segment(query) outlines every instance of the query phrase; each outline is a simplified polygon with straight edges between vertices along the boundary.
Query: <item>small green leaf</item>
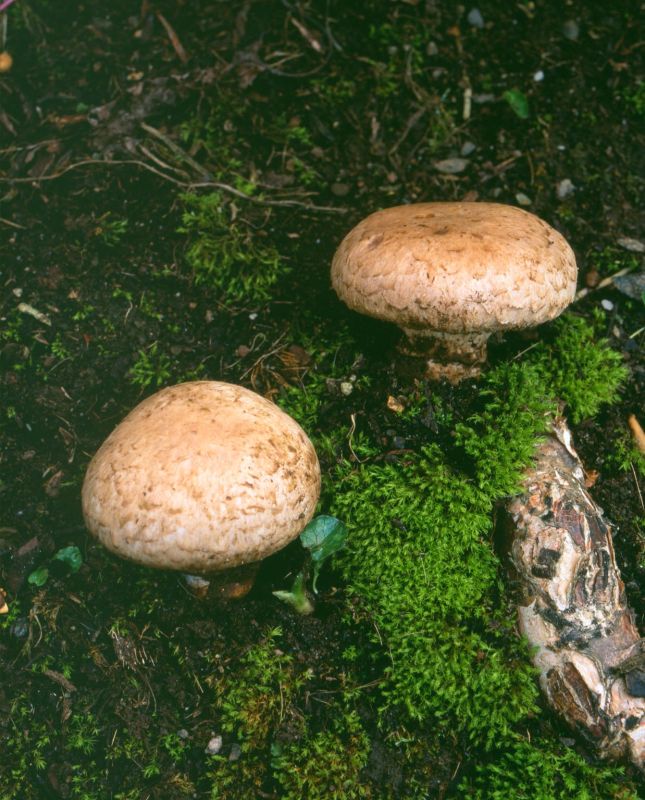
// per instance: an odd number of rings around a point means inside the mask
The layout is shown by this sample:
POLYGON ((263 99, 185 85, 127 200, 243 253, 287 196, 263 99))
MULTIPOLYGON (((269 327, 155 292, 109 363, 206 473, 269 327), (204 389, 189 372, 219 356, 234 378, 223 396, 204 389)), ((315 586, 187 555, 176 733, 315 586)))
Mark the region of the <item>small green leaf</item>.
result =
POLYGON ((49 575, 49 571, 47 567, 43 566, 32 572, 28 577, 28 583, 38 587, 42 587, 47 582, 49 575))
POLYGON ((322 565, 326 559, 343 548, 347 538, 347 529, 343 522, 334 517, 326 515, 320 515, 312 520, 305 528, 299 537, 304 547, 309 550, 314 567, 312 588, 315 594, 317 579, 322 565))
POLYGON ((80 568, 83 562, 82 554, 77 546, 68 546, 57 551, 53 558, 63 562, 69 566, 71 573, 76 573, 80 568))
POLYGON ((506 100, 513 111, 520 119, 527 119, 529 116, 529 104, 526 95, 518 89, 511 89, 505 91, 503 94, 503 99, 506 100))

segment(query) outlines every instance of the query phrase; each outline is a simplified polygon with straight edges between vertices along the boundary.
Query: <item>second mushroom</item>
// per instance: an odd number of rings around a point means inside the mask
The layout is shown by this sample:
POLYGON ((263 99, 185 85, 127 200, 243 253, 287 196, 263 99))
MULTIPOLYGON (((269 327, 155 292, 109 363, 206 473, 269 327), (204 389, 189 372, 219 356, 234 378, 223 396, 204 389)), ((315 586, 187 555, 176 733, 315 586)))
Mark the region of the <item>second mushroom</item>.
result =
POLYGON ((492 203, 436 202, 393 207, 371 214, 348 233, 335 254, 332 266, 332 284, 340 299, 354 310, 398 325, 406 335, 409 352, 426 358, 429 378, 446 378, 453 382, 478 375, 486 356, 486 343, 492 332, 536 326, 559 315, 575 296, 577 271, 574 253, 562 235, 538 217, 515 207, 492 203))

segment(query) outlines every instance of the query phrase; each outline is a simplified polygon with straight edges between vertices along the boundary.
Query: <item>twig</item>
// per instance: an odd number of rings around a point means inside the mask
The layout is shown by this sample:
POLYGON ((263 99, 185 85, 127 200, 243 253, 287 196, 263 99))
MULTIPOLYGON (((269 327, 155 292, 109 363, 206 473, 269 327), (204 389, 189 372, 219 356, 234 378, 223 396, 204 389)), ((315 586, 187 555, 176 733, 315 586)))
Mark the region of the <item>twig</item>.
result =
POLYGON ((283 341, 287 334, 286 331, 279 335, 279 336, 270 347, 269 351, 259 356, 255 362, 241 375, 240 379, 243 380, 267 359, 272 356, 275 355, 286 346, 283 341))
POLYGON ((578 291, 573 301, 578 301, 586 296, 591 292, 604 288, 612 284, 616 278, 623 276, 631 272, 633 268, 629 267, 618 271, 610 276, 607 277, 602 280, 593 288, 584 288, 578 291))
POLYGON ((57 179, 69 172, 88 165, 101 165, 105 166, 128 165, 140 167, 176 185, 189 190, 197 188, 216 188, 257 205, 277 207, 299 207, 311 211, 345 214, 349 209, 342 207, 319 206, 295 200, 272 200, 248 195, 225 183, 213 181, 191 182, 182 181, 164 173, 143 161, 135 159, 116 159, 112 160, 92 159, 86 159, 67 166, 58 172, 53 174, 34 177, 10 177, 0 176, 0 183, 27 183, 36 184, 43 181, 49 181, 57 179))
POLYGON ((163 161, 143 145, 139 143, 139 150, 149 159, 162 168, 179 174, 188 177, 184 171, 163 161))
POLYGON ((166 19, 159 11, 155 11, 156 16, 163 26, 176 53, 179 58, 184 64, 188 62, 188 56, 171 24, 166 19))
POLYGON ((637 492, 639 497, 641 507, 645 512, 645 503, 641 491, 637 473, 635 468, 633 462, 630 461, 630 466, 633 476, 637 492))
POLYGON ((26 230, 26 226, 21 225, 5 218, 1 217, 0 218, 0 222, 9 226, 17 229, 26 230))
POLYGON ((166 145, 172 152, 189 165, 199 174, 204 177, 208 176, 207 171, 196 161, 178 145, 174 141, 157 129, 142 121, 140 125, 142 129, 156 138, 166 145))
POLYGON ((189 188, 200 188, 209 187, 218 188, 250 202, 266 206, 297 207, 329 213, 347 213, 348 209, 343 207, 339 207, 319 206, 294 200, 268 200, 253 196, 250 196, 239 190, 227 184, 213 181, 205 181, 207 182, 192 183, 189 188))

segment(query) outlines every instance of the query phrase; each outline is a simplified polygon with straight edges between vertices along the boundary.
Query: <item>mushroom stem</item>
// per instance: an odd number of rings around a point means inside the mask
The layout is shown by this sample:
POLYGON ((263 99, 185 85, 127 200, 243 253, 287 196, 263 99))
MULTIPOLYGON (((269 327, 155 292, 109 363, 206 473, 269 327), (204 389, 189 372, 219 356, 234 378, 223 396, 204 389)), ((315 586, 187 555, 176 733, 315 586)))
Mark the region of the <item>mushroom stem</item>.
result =
POLYGON ((207 575, 209 577, 184 574, 185 583, 191 594, 200 599, 204 599, 210 594, 226 600, 239 599, 247 595, 253 586, 261 562, 252 562, 220 572, 207 575))
POLYGON ((446 377, 452 384, 467 378, 477 377, 480 373, 480 365, 486 361, 486 348, 490 333, 449 333, 433 330, 402 328, 407 340, 401 347, 405 353, 427 359, 427 376, 435 381, 446 377))

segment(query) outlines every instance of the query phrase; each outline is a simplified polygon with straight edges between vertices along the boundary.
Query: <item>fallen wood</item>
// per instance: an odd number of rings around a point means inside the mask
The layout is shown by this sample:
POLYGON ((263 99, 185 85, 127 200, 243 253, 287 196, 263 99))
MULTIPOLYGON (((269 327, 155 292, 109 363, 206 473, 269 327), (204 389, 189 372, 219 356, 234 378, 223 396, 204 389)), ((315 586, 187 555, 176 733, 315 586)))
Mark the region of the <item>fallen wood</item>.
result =
POLYGON ((562 419, 553 425, 553 432, 539 447, 533 468, 526 475, 523 494, 514 498, 508 507, 512 535, 511 558, 518 575, 521 593, 519 612, 519 627, 534 649, 533 660, 538 669, 541 687, 551 707, 596 747, 601 758, 629 758, 641 769, 645 769, 645 646, 629 609, 613 550, 611 526, 587 492, 582 464, 571 444, 571 433, 562 419))

